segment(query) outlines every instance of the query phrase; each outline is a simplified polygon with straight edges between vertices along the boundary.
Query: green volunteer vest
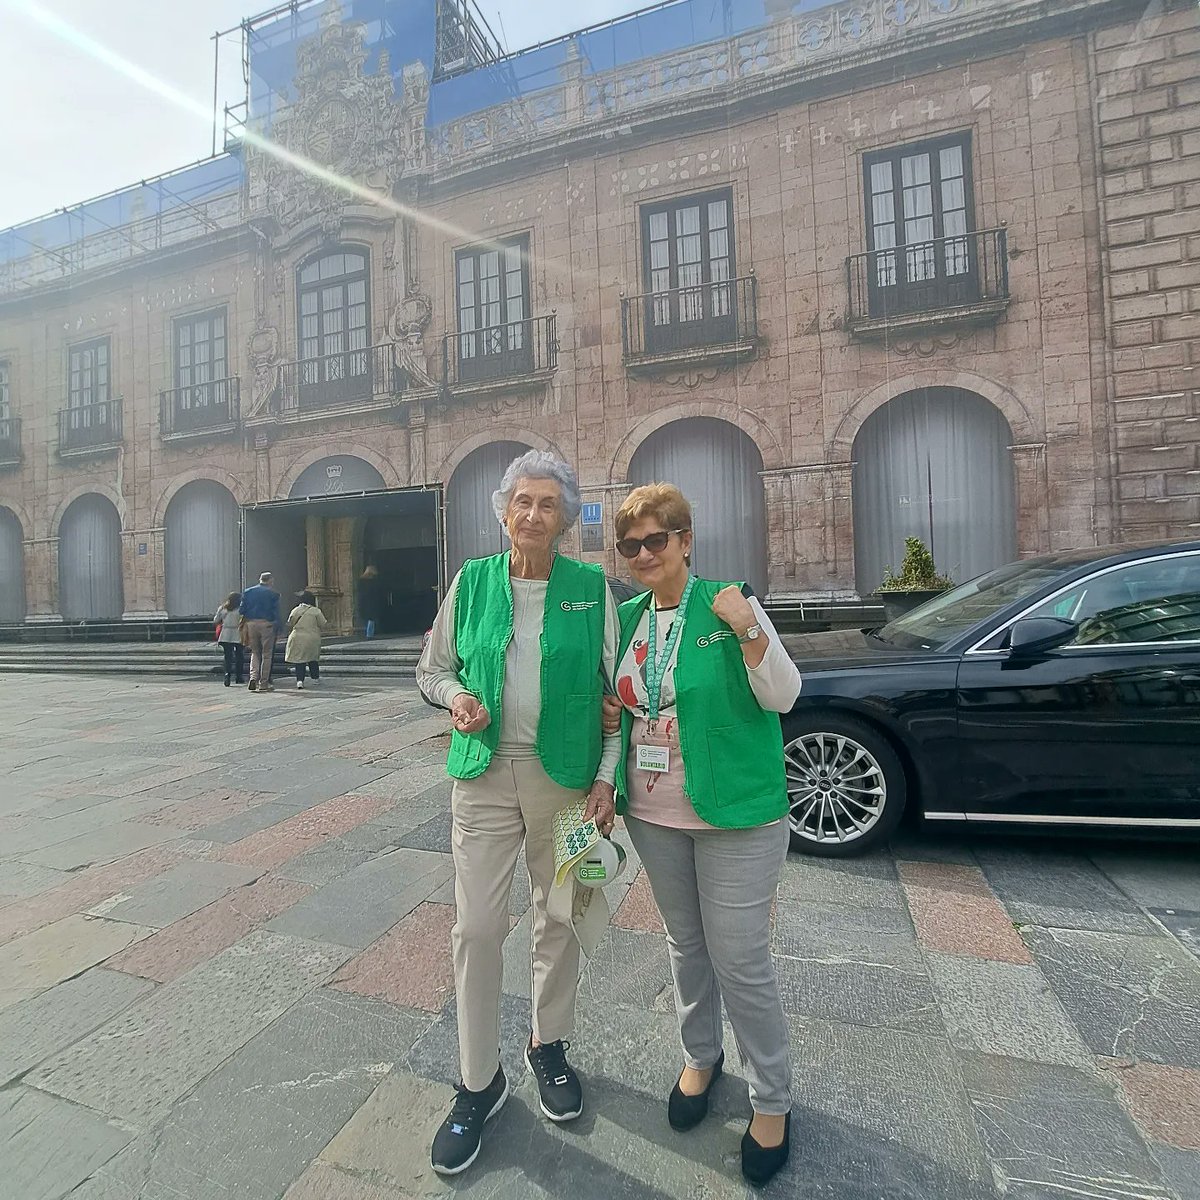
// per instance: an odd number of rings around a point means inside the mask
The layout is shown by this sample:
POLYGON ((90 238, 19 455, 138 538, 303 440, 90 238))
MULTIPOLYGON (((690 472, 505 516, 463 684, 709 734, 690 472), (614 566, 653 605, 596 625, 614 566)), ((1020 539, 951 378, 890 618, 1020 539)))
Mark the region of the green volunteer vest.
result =
MULTIPOLYGON (((574 789, 591 788, 600 762, 602 738, 603 653, 607 586, 602 567, 556 555, 547 586, 541 647, 541 704, 536 749, 546 773, 562 786, 574 789)), ((500 740, 502 699, 507 649, 513 635, 513 601, 508 553, 467 561, 460 572, 455 601, 455 637, 457 653, 463 665, 459 675, 465 689, 478 697, 492 716, 488 727, 475 735, 453 732, 446 770, 453 778, 472 779, 484 773, 500 740)))
MULTIPOLYGON (((743 654, 734 632, 710 610, 716 594, 728 584, 696 578, 679 644, 674 679, 680 745, 684 766, 684 790, 700 819, 722 828, 752 828, 787 816, 788 802, 781 727, 778 714, 764 710, 755 698, 747 677, 743 654)), ((632 598, 620 606, 621 638, 617 664, 621 664, 641 618, 653 601, 650 593, 632 598)), ((633 714, 622 709, 622 750, 617 772, 617 811, 623 814, 627 809, 627 767, 633 714)))

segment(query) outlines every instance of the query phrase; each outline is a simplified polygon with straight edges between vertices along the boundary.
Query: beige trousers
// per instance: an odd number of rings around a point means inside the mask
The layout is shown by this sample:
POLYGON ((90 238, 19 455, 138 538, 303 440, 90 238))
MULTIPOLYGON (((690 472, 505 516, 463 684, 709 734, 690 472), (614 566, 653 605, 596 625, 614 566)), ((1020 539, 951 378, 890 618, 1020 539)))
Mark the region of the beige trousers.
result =
POLYGON ((265 620, 251 620, 246 622, 249 634, 250 664, 249 680, 256 683, 269 684, 271 679, 274 649, 276 638, 276 627, 272 622, 265 620))
POLYGON ((455 888, 457 919, 452 932, 461 1072, 464 1086, 477 1092, 493 1080, 499 1063, 499 1027, 503 943, 510 930, 509 899, 518 854, 524 841, 532 895, 532 1029, 539 1042, 552 1042, 569 1036, 573 1029, 581 950, 570 921, 569 905, 548 903, 554 883, 553 815, 587 793, 565 788, 550 779, 538 759, 493 758, 484 774, 472 780, 455 780, 452 793, 452 848, 456 873, 455 888))

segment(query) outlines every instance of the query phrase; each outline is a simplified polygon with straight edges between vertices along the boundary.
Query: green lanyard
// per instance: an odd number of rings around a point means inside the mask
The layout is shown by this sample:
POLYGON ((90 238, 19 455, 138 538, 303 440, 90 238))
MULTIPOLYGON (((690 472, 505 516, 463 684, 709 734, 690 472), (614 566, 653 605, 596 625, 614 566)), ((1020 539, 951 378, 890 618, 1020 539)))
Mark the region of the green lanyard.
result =
POLYGON ((648 703, 647 708, 650 722, 656 722, 659 712, 659 701, 662 682, 684 624, 688 603, 695 579, 689 574, 688 581, 682 594, 678 609, 661 656, 656 658, 657 626, 657 611, 652 601, 649 610, 649 623, 647 643, 646 676, 648 703))

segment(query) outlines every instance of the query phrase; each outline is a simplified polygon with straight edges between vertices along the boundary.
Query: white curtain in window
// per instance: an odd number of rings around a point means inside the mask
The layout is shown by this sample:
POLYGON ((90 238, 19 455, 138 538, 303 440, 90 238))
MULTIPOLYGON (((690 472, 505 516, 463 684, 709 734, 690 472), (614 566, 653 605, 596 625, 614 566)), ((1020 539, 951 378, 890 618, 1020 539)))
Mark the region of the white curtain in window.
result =
POLYGON ((693 507, 694 533, 693 567, 702 577, 718 580, 745 580, 761 598, 767 594, 766 518, 761 453, 748 436, 734 425, 716 418, 691 418, 671 423, 653 434, 638 447, 630 464, 628 480, 634 486, 655 482, 669 482, 679 487, 693 507))
POLYGON ((165 524, 165 564, 167 613, 173 617, 210 617, 227 593, 240 589, 240 557, 239 508, 232 494, 220 484, 213 481, 200 480, 185 485, 172 499, 167 509, 165 524))
POLYGON ((531 449, 522 443, 503 441, 488 444, 473 451, 455 469, 446 488, 446 531, 448 570, 451 579, 466 559, 496 554, 507 548, 509 543, 493 512, 491 498, 507 468, 514 459, 531 449))
POLYGON ((74 501, 63 516, 59 532, 59 598, 61 615, 67 620, 120 620, 123 612, 123 596, 120 517, 109 499, 97 494, 88 494, 74 501))
POLYGON ((23 540, 20 522, 11 510, 0 508, 0 622, 19 622, 24 620, 26 613, 23 560, 23 540))
POLYGON ((1015 487, 1011 452, 1012 432, 1000 411, 978 394, 951 388, 930 388, 910 392, 893 399, 864 423, 854 443, 853 499, 856 583, 860 594, 869 594, 882 580, 888 564, 899 571, 906 536, 919 536, 932 548, 938 569, 960 583, 1015 558, 1015 487))

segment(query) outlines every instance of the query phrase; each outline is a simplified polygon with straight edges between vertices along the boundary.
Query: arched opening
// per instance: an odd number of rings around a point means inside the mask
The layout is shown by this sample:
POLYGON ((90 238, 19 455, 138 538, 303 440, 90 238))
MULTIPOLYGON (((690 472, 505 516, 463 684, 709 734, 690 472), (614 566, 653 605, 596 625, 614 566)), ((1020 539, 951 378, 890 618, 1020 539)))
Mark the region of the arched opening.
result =
POLYGON ((695 535, 692 566, 703 577, 718 580, 747 580, 761 598, 767 591, 767 555, 765 498, 761 475, 763 463, 759 448, 741 429, 718 418, 700 417, 675 421, 655 431, 637 448, 630 462, 627 481, 634 486, 655 482, 668 482, 680 487, 692 505, 695 535))
POLYGON ((0 623, 23 621, 26 615, 23 551, 23 533, 21 524, 15 513, 6 508, 0 508, 0 623))
POLYGON ((386 481, 374 466, 362 459, 352 455, 337 455, 314 462, 301 472, 289 492, 289 500, 313 498, 387 489, 386 481))
POLYGON ((872 414, 862 426, 854 442, 853 504, 856 584, 860 594, 868 594, 880 584, 889 565, 899 569, 906 536, 919 536, 931 547, 938 569, 960 583, 1014 558, 1016 543, 1016 509, 1011 430, 1003 414, 983 396, 957 388, 925 388, 903 393, 872 414))
POLYGON ((208 480, 197 480, 182 487, 171 499, 165 515, 165 572, 167 613, 173 617, 210 616, 224 595, 241 586, 239 508, 233 495, 221 484, 208 480))
POLYGON ((488 443, 468 454, 456 468, 447 484, 445 504, 448 572, 452 577, 466 559, 497 554, 506 548, 507 540, 492 508, 491 496, 498 486, 504 472, 513 460, 531 449, 527 444, 510 441, 488 443))
POLYGON ((124 610, 123 595, 120 517, 112 502, 102 495, 92 493, 80 497, 71 503, 64 514, 59 529, 59 604, 63 619, 75 621, 108 621, 120 619, 124 610))

